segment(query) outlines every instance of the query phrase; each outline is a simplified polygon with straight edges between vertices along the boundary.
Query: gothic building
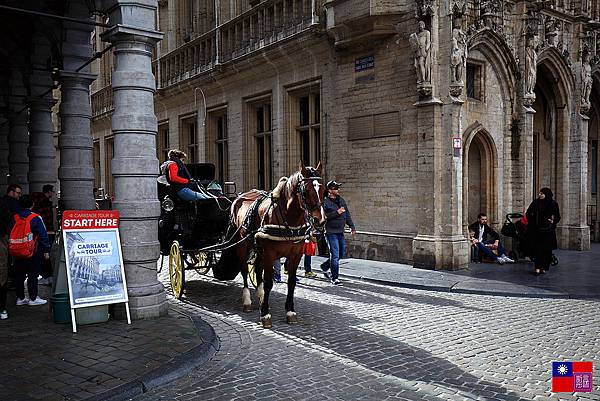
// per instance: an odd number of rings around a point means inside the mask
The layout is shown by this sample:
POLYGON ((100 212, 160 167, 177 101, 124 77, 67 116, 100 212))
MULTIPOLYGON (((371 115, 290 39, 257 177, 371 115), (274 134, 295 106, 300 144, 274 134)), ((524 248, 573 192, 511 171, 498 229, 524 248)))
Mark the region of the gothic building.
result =
MULTIPOLYGON (((153 103, 157 117, 156 157, 163 161, 169 148, 182 148, 192 161, 216 163, 218 179, 236 181, 238 189, 272 188, 279 176, 291 174, 301 160, 308 165, 323 161, 327 178, 344 182, 343 190, 359 232, 349 245, 353 257, 406 262, 425 268, 456 269, 467 265, 469 245, 465 237, 466 226, 482 210, 498 228, 508 212, 523 212, 542 186, 549 186, 555 193, 564 217, 558 228, 560 247, 584 250, 590 247, 590 228, 598 219, 599 72, 597 51, 600 2, 596 0, 507 1, 421 0, 405 2, 342 0, 161 0, 157 12, 158 30, 166 35, 155 47, 153 65, 157 90, 153 103)), ((96 184, 113 193, 111 162, 115 148, 111 128, 112 99, 111 70, 113 63, 109 50, 96 67, 99 78, 94 82, 92 100, 96 184)), ((100 27, 96 32, 94 46, 102 47, 100 27)))

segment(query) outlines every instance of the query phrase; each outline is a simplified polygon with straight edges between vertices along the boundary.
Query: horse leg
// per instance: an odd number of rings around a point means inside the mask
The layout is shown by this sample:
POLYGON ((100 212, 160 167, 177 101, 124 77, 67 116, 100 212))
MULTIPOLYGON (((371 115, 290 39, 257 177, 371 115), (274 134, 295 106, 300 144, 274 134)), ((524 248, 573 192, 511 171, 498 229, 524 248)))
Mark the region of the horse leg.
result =
POLYGON ((296 276, 298 265, 300 258, 299 256, 295 256, 291 257, 288 257, 286 263, 289 263, 288 268, 288 281, 287 283, 288 289, 285 307, 286 311, 286 319, 288 324, 297 324, 298 320, 297 315, 294 309, 294 293, 296 285, 296 276))
POLYGON ((272 319, 271 315, 269 311, 269 296, 273 286, 273 258, 263 255, 263 261, 262 265, 264 270, 264 281, 260 284, 264 286, 264 295, 263 299, 261 303, 261 322, 264 328, 272 328, 272 319))
POLYGON ((244 286, 242 292, 243 312, 251 312, 252 310, 252 304, 250 292, 248 285, 248 274, 246 270, 242 270, 242 274, 244 286))
POLYGON ((248 267, 246 261, 248 250, 244 245, 241 249, 238 249, 238 255, 239 259, 243 261, 241 265, 241 271, 243 279, 242 301, 243 305, 243 312, 252 312, 252 304, 249 287, 248 286, 248 267))

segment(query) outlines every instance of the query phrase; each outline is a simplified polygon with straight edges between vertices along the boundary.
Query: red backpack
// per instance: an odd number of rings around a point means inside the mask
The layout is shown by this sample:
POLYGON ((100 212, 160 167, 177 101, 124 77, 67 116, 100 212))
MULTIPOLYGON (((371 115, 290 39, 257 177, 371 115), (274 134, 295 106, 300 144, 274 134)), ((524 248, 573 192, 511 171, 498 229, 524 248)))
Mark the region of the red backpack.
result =
POLYGON ((9 253, 13 258, 22 259, 31 258, 35 252, 37 243, 37 239, 32 232, 30 223, 33 218, 40 216, 34 213, 33 213, 25 218, 23 218, 17 214, 14 215, 15 223, 10 233, 8 248, 9 253))

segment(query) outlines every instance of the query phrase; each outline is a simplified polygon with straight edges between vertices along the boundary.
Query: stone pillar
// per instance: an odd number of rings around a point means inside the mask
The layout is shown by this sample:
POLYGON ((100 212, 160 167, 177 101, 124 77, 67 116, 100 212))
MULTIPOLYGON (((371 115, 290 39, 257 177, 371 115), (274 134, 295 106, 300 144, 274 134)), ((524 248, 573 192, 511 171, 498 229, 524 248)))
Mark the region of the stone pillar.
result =
POLYGON ((50 98, 41 98, 35 97, 30 99, 30 116, 29 129, 30 133, 29 150, 29 173, 28 175, 31 192, 41 192, 44 184, 56 184, 55 157, 55 151, 53 134, 52 107, 56 102, 50 98))
POLYGON ((0 115, 0 195, 4 195, 8 182, 9 166, 8 162, 9 150, 8 138, 10 129, 9 122, 8 118, 4 115, 0 115))
POLYGON ((95 75, 84 73, 75 73, 61 70, 60 74, 61 94, 60 112, 61 122, 61 133, 59 137, 60 163, 58 174, 60 180, 61 194, 61 202, 65 209, 90 210, 96 208, 93 197, 94 175, 92 157, 91 115, 90 92, 89 86, 95 78, 95 75))
POLYGON ((29 167, 28 156, 29 135, 28 130, 28 109, 25 103, 26 90, 22 78, 20 71, 13 70, 11 76, 11 88, 9 120, 10 130, 8 139, 9 145, 9 154, 8 161, 9 165, 10 183, 15 183, 21 185, 24 194, 29 192, 29 187, 27 177, 29 167))
POLYGON ((121 216, 120 229, 131 313, 134 319, 151 318, 166 315, 168 308, 163 287, 157 280, 156 261, 159 255, 158 228, 157 224, 161 206, 158 200, 156 179, 158 172, 158 161, 156 157, 155 140, 157 124, 154 108, 155 81, 151 69, 152 47, 162 38, 162 34, 154 30, 154 10, 157 1, 123 2, 115 1, 109 18, 118 25, 103 34, 103 39, 114 44, 115 69, 112 82, 115 108, 112 117, 112 127, 115 153, 112 163, 112 169, 115 185, 115 200, 113 207, 119 211, 121 216))
MULTIPOLYGON (((65 22, 63 26, 63 41, 62 45, 63 69, 59 73, 59 80, 61 92, 61 102, 59 108, 59 112, 61 120, 61 132, 58 140, 60 155, 60 163, 58 171, 61 193, 61 202, 66 209, 90 210, 95 208, 95 203, 93 198, 94 176, 92 157, 92 151, 90 85, 97 76, 89 74, 90 66, 81 67, 92 55, 92 47, 90 41, 90 37, 93 27, 88 25, 65 22)), ((85 2, 80 0, 69 2, 67 16, 82 19, 91 19, 89 10, 85 2)))

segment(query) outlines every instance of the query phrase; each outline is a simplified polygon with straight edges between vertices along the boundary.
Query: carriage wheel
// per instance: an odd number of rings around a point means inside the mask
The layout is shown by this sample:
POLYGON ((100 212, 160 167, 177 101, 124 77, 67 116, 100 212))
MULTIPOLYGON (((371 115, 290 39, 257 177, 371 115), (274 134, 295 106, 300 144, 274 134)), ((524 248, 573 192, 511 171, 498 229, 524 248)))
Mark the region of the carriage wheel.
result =
POLYGON ((183 264, 180 248, 178 241, 174 241, 171 246, 169 257, 169 272, 172 291, 175 297, 176 297, 180 300, 183 294, 183 289, 185 280, 183 264))
POLYGON ((198 273, 202 275, 207 273, 209 271, 211 264, 211 259, 209 253, 205 252, 198 252, 195 256, 197 260, 197 262, 194 267, 194 268, 198 273))

